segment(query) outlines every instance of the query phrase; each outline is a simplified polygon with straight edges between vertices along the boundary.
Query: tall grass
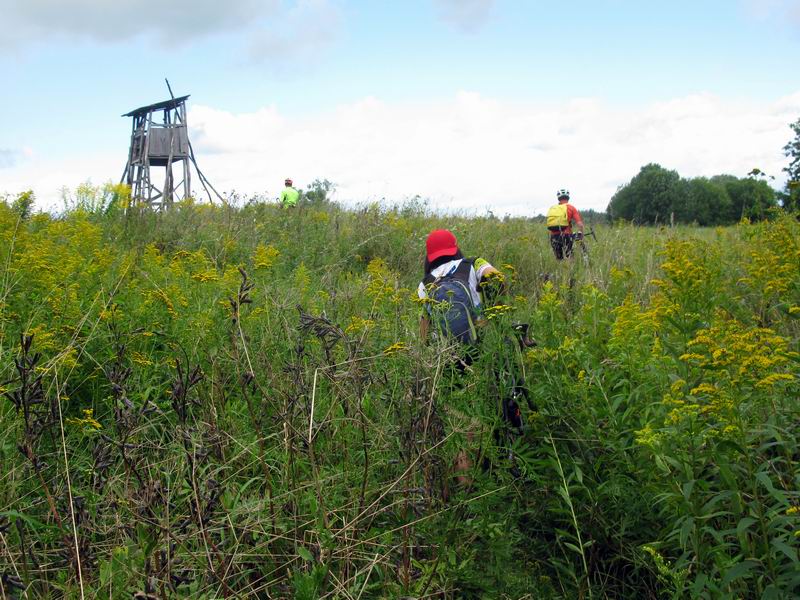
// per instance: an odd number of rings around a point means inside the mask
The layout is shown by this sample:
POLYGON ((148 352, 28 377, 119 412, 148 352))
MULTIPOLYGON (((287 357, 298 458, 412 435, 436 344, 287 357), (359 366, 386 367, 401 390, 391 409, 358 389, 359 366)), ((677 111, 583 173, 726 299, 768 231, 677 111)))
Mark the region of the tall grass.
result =
POLYGON ((0 411, 0 598, 191 598, 435 598, 785 598, 800 593, 800 502, 798 377, 800 317, 800 225, 790 217, 714 230, 598 226, 587 257, 556 264, 541 224, 522 219, 440 217, 417 205, 351 210, 312 204, 291 211, 260 203, 234 209, 184 203, 168 214, 131 216, 105 206, 76 207, 59 216, 25 213, 0 203, 0 369, 4 394, 0 411), (481 357, 458 381, 449 367, 451 350, 417 339, 420 305, 415 300, 426 233, 441 226, 454 230, 467 256, 484 256, 505 273, 509 287, 484 331, 481 357), (513 321, 529 321, 539 346, 514 356, 530 390, 534 409, 524 408, 526 431, 496 447, 502 365, 509 359, 508 332, 513 321), (458 486, 451 465, 464 448, 472 458, 471 486, 458 486))

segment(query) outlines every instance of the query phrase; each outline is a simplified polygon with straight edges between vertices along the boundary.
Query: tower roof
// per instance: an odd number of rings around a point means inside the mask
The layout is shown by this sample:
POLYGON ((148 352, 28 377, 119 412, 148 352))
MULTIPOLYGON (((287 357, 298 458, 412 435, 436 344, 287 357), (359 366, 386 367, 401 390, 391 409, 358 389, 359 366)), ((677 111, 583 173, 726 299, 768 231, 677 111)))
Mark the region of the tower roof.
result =
POLYGON ((154 111, 167 109, 167 110, 175 108, 186 101, 191 96, 187 95, 178 98, 174 98, 156 103, 138 108, 122 115, 124 117, 134 117, 154 111))

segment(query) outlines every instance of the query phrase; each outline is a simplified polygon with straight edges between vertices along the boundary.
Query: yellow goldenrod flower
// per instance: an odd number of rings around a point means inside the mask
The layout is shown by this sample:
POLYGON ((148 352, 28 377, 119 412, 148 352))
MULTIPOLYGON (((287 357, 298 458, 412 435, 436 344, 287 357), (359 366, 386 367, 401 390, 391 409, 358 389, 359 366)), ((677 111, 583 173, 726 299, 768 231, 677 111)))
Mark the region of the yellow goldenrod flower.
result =
POLYGON ((702 394, 715 394, 717 391, 716 387, 707 383, 703 383, 698 386, 690 390, 690 395, 694 396, 702 394))
POLYGON ((253 264, 256 269, 270 269, 275 263, 280 254, 279 250, 272 245, 266 246, 259 244, 256 248, 253 257, 253 264))
POLYGON ((786 373, 773 373, 758 381, 755 385, 756 387, 765 388, 771 388, 777 383, 782 381, 786 381, 790 382, 795 379, 794 375, 786 373))
POLYGON ((208 282, 214 282, 219 280, 219 275, 216 270, 206 270, 208 271, 199 272, 192 275, 191 278, 196 281, 203 283, 208 282))
POLYGON ((86 426, 96 430, 102 429, 102 425, 93 417, 93 409, 83 409, 83 418, 70 418, 66 419, 67 423, 76 425, 81 426, 86 426))
POLYGON ((388 355, 396 354, 396 353, 408 350, 407 344, 403 342, 395 342, 383 350, 383 354, 388 355))

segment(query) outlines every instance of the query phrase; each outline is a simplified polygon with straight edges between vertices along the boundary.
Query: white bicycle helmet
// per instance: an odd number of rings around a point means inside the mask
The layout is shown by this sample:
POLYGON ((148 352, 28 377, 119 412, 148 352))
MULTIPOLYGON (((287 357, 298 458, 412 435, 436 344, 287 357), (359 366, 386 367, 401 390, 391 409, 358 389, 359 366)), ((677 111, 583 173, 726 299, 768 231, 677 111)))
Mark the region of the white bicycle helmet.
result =
POLYGON ((565 197, 569 200, 570 196, 569 190, 565 189, 559 189, 557 192, 557 199, 561 200, 561 198, 565 197))

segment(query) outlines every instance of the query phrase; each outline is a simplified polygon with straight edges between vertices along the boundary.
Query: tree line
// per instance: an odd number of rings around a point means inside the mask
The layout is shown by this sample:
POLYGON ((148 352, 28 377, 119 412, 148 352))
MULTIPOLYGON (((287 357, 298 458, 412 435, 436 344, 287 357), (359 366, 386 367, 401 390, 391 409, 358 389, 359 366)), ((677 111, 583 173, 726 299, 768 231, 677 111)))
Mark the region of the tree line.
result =
POLYGON ((656 163, 647 164, 626 184, 620 187, 611 199, 607 209, 608 217, 613 220, 621 219, 643 224, 674 223, 695 223, 702 226, 724 225, 738 222, 742 219, 760 220, 766 217, 770 210, 779 206, 789 210, 797 210, 800 206, 800 118, 790 126, 795 137, 783 148, 784 153, 790 160, 790 165, 783 170, 788 174, 788 181, 782 191, 777 191, 769 185, 767 175, 759 169, 753 169, 744 179, 727 174, 709 177, 682 178, 676 171, 667 169, 656 163))
POLYGON ((668 170, 657 164, 652 163, 644 166, 634 178, 615 193, 611 200, 607 210, 612 219, 622 219, 638 223, 652 224, 677 222, 682 223, 696 223, 701 226, 731 224, 745 218, 759 220, 765 217, 769 209, 777 206, 776 191, 764 180, 755 175, 742 179, 731 175, 720 175, 709 178, 701 177, 686 179, 673 170, 668 170))

